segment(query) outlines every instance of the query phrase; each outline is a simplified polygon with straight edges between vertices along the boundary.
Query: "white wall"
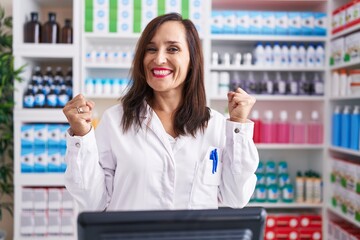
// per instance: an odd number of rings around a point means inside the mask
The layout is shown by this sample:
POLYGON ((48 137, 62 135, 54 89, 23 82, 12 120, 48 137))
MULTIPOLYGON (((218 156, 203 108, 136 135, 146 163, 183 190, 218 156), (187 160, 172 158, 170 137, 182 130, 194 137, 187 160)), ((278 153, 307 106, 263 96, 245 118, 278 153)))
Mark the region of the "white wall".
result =
MULTIPOLYGON (((10 240, 13 239, 13 217, 8 214, 6 210, 5 212, 3 212, 2 220, 0 223, 0 229, 2 229, 6 231, 7 235, 6 240, 10 240)), ((11 16, 12 14, 12 0, 1 0, 0 6, 4 7, 6 16, 11 16)), ((10 199, 3 199, 7 201, 10 199)))

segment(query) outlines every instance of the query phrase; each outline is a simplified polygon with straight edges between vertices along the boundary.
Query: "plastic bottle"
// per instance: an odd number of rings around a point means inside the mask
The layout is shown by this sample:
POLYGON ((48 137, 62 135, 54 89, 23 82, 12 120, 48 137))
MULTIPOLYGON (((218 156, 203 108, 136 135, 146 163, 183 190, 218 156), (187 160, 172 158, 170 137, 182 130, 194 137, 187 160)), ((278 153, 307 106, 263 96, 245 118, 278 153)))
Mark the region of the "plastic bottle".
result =
POLYGON ((263 72, 262 89, 262 93, 267 94, 274 94, 274 84, 273 79, 272 81, 269 77, 269 73, 267 72, 263 72))
POLYGON ((56 14, 52 12, 51 11, 48 15, 48 21, 44 24, 43 28, 42 39, 42 43, 59 43, 60 41, 60 29, 59 25, 56 21, 56 14))
POLYGON ((292 95, 298 95, 299 93, 299 82, 295 80, 292 72, 288 72, 288 74, 287 85, 289 86, 288 89, 288 93, 292 95))
POLYGON ((335 146, 341 146, 341 119, 341 108, 340 106, 336 106, 334 111, 332 115, 332 145, 335 146))
POLYGON ((283 110, 281 111, 280 112, 280 116, 279 120, 277 124, 277 131, 276 133, 277 141, 275 142, 280 143, 289 143, 290 133, 290 125, 288 121, 288 116, 287 111, 283 110))
POLYGON ((263 122, 262 123, 262 135, 261 142, 264 143, 275 143, 276 137, 276 125, 273 120, 273 113, 271 110, 267 110, 266 112, 265 110, 265 118, 263 122))
POLYGON ((34 87, 39 85, 43 83, 43 75, 42 75, 40 66, 36 66, 34 69, 34 71, 31 77, 31 83, 34 87))
POLYGON ((305 67, 306 63, 305 65, 306 59, 306 50, 304 44, 300 44, 298 48, 298 66, 301 67, 305 67))
POLYGON ((66 92, 66 87, 65 85, 61 85, 60 92, 58 96, 58 102, 57 106, 61 108, 63 108, 69 100, 69 97, 66 92))
POLYGON ((265 50, 263 44, 259 42, 260 43, 257 43, 254 51, 255 65, 258 66, 263 66, 265 63, 265 50))
POLYGON ((72 67, 68 67, 68 69, 64 79, 65 84, 66 88, 66 92, 69 97, 70 100, 72 98, 73 88, 72 90, 73 82, 73 76, 72 67))
POLYGON ((51 66, 47 66, 45 75, 43 76, 43 80, 44 84, 47 84, 52 85, 54 81, 54 76, 52 71, 52 67, 51 66))
POLYGON ((358 105, 354 107, 354 108, 351 115, 351 123, 350 130, 351 128, 350 144, 350 148, 354 150, 359 150, 359 141, 360 123, 360 106, 358 105))
POLYGON ((321 203, 322 201, 322 181, 319 174, 315 173, 315 176, 313 178, 313 197, 312 202, 315 203, 321 203))
POLYGON ((267 66, 272 66, 273 64, 273 50, 270 43, 266 43, 265 48, 265 61, 264 65, 267 66))
POLYGON ((256 80, 254 77, 253 71, 252 73, 251 70, 248 74, 248 78, 246 82, 247 82, 247 89, 249 93, 255 94, 259 94, 261 90, 261 83, 257 81, 256 80))
POLYGON ((311 43, 309 46, 308 44, 306 55, 306 67, 315 67, 315 49, 313 45, 311 43))
POLYGON ((311 93, 310 84, 304 72, 302 72, 301 75, 299 85, 299 94, 302 95, 310 95, 311 93))
POLYGON ((27 89, 24 95, 23 102, 23 107, 26 108, 32 108, 34 107, 34 103, 35 99, 34 100, 33 86, 30 84, 27 89))
POLYGON ((282 65, 282 57, 281 48, 279 44, 280 43, 275 43, 273 47, 273 66, 276 67, 281 67, 282 65))
POLYGON ((332 80, 331 78, 332 82, 331 87, 332 96, 336 97, 339 96, 340 77, 339 71, 336 71, 336 70, 332 72, 332 80))
POLYGON ((348 75, 346 70, 345 69, 341 69, 340 72, 339 90, 340 97, 341 96, 346 96, 347 94, 347 83, 348 75))
POLYGON ((305 173, 305 199, 304 197, 305 202, 310 203, 314 202, 313 201, 314 192, 313 194, 313 192, 314 188, 312 172, 310 171, 309 171, 305 173))
POLYGON ((315 52, 315 66, 318 67, 323 67, 325 64, 325 52, 324 48, 322 44, 318 44, 316 47, 315 52))
POLYGON ((250 120, 254 122, 254 128, 253 139, 254 143, 260 143, 261 141, 260 136, 261 138, 261 131, 262 123, 260 119, 258 110, 254 110, 253 109, 250 120))
POLYGON ((291 64, 288 64, 292 67, 297 67, 298 65, 298 49, 296 45, 294 44, 292 44, 290 48, 289 59, 290 59, 289 63, 291 64))
POLYGON ((323 143, 323 124, 320 122, 319 117, 319 113, 316 111, 312 111, 311 115, 311 119, 307 126, 308 134, 307 132, 308 142, 310 144, 319 144, 323 143))
POLYGON ((65 19, 65 23, 63 28, 61 30, 61 43, 68 44, 74 43, 73 42, 73 30, 71 24, 71 20, 69 19, 65 19))
POLYGON ((319 73, 314 73, 314 75, 313 84, 314 88, 312 92, 315 95, 320 95, 318 96, 324 95, 324 85, 323 81, 320 76, 319 73))
POLYGON ((340 146, 346 148, 350 148, 350 140, 351 130, 350 126, 351 122, 351 107, 348 105, 346 105, 341 115, 341 142, 340 146))
POLYGON ((41 38, 42 30, 40 22, 38 20, 38 13, 36 12, 31 12, 31 17, 30 21, 26 22, 24 26, 24 42, 27 43, 39 43, 41 42, 41 38))
POLYGON ((292 123, 291 128, 291 142, 295 144, 302 144, 306 143, 306 132, 307 128, 306 124, 303 119, 303 115, 302 111, 298 110, 295 115, 295 121, 292 123))
POLYGON ((34 97, 34 107, 37 108, 41 108, 45 107, 45 96, 43 92, 42 87, 43 86, 39 85, 36 93, 34 97))
POLYGON ((287 44, 283 44, 281 47, 281 66, 284 67, 288 66, 289 64, 289 49, 287 44))
POLYGON ((57 106, 58 102, 58 96, 55 92, 55 86, 53 85, 51 86, 50 87, 50 91, 48 95, 46 97, 46 106, 49 108, 55 108, 57 106))
POLYGON ((282 77, 280 72, 276 72, 275 79, 276 77, 275 83, 276 87, 275 88, 277 94, 284 95, 288 92, 285 91, 287 90, 286 87, 286 82, 282 77))
POLYGON ((296 177, 295 181, 296 189, 296 202, 299 203, 303 203, 304 201, 304 193, 305 183, 305 179, 302 175, 300 171, 298 171, 296 177))
POLYGON ((61 68, 60 66, 56 68, 54 79, 54 85, 60 85, 65 84, 64 80, 64 76, 62 70, 62 66, 61 68))

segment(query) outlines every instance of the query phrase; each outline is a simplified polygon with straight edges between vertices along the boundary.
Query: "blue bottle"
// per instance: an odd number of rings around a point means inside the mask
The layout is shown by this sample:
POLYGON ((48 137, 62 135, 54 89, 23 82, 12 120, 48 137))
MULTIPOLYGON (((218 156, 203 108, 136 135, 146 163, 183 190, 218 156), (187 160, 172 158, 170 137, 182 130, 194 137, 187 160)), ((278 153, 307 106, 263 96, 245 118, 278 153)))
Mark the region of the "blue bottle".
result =
POLYGON ((336 106, 332 117, 332 145, 335 146, 339 147, 341 144, 341 110, 340 106, 336 106))
POLYGON ((359 150, 359 142, 360 124, 360 106, 356 105, 358 106, 355 106, 353 111, 351 115, 351 129, 350 144, 350 148, 354 150, 359 150))
POLYGON ((341 147, 348 148, 350 148, 350 137, 351 131, 350 127, 351 121, 350 106, 348 105, 346 106, 345 106, 344 110, 341 116, 341 147))

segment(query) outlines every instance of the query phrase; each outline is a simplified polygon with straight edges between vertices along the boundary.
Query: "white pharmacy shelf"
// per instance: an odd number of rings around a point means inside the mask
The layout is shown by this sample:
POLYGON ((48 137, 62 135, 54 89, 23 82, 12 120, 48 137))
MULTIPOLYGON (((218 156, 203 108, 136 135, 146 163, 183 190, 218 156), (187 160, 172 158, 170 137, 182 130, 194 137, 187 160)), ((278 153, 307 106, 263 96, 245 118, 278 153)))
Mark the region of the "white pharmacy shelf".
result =
MULTIPOLYGON (((323 101, 325 100, 324 96, 309 96, 289 95, 269 95, 263 94, 259 95, 253 94, 251 95, 256 98, 257 101, 302 101, 300 102, 307 101, 323 101)), ((222 101, 226 101, 228 100, 227 97, 221 96, 213 96, 208 98, 211 99, 209 100, 215 101, 217 100, 222 101)))
POLYGON ((114 33, 102 33, 104 34, 98 33, 83 33, 85 38, 90 39, 98 40, 111 39, 115 39, 122 40, 126 39, 133 40, 137 40, 140 36, 140 34, 133 33, 133 34, 114 33))
POLYGON ((86 63, 84 64, 85 68, 92 69, 129 69, 131 68, 131 64, 117 63, 86 63))
POLYGON ((61 108, 58 109, 27 109, 15 110, 14 113, 15 119, 21 119, 23 123, 24 122, 43 122, 50 123, 67 122, 67 120, 61 108))
POLYGON ((331 40, 333 40, 340 37, 344 36, 355 31, 360 30, 360 24, 356 24, 352 26, 336 33, 331 35, 331 40))
POLYGON ((331 66, 331 70, 335 70, 345 68, 350 68, 348 69, 356 68, 360 67, 360 60, 355 60, 357 61, 352 61, 340 64, 333 66, 331 66))
POLYGON ((355 100, 360 99, 360 95, 349 95, 347 96, 341 96, 331 97, 330 100, 333 101, 348 100, 355 100))
POLYGON ((211 36, 211 40, 216 41, 233 41, 252 42, 256 41, 277 42, 325 42, 327 37, 323 36, 295 36, 273 35, 246 35, 240 34, 242 35, 232 34, 212 34, 211 36))
POLYGON ((21 173, 16 175, 15 178, 15 185, 24 187, 25 186, 64 186, 64 173, 21 173))
POLYGON ((260 71, 264 72, 266 71, 270 71, 299 72, 321 72, 325 71, 325 67, 284 67, 264 66, 245 65, 241 65, 235 66, 237 65, 224 66, 220 65, 218 66, 211 66, 210 69, 212 71, 260 71))
POLYGON ((330 149, 329 150, 335 151, 341 153, 347 154, 349 155, 356 156, 360 157, 360 151, 357 151, 345 148, 332 146, 328 148, 330 149))
POLYGON ((341 218, 344 219, 353 224, 359 228, 360 228, 360 222, 357 221, 349 216, 345 215, 344 213, 337 209, 332 208, 334 207, 328 206, 327 207, 328 210, 336 215, 341 218))
POLYGON ((285 203, 281 202, 275 203, 267 203, 253 202, 255 203, 250 203, 246 206, 251 207, 262 207, 270 209, 321 209, 322 207, 322 203, 295 203, 297 202, 291 203, 285 203))
POLYGON ((77 48, 71 44, 29 44, 23 43, 14 48, 14 55, 20 55, 25 58, 45 58, 58 60, 60 58, 72 58, 77 55, 77 48))
POLYGON ((324 149, 324 145, 322 144, 270 144, 260 143, 255 146, 259 149, 272 149, 276 150, 283 149, 294 149, 309 150, 315 150, 324 149))

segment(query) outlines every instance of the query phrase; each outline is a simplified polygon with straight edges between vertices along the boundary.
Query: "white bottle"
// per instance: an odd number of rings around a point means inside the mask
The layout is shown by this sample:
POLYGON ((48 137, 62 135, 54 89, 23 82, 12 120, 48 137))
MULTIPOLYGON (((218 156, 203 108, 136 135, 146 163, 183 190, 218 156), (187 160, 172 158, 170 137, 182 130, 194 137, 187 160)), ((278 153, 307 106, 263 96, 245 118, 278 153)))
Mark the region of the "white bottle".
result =
POLYGON ((265 46, 265 66, 272 66, 273 64, 273 50, 270 44, 271 43, 267 43, 265 46))
POLYGON ((263 75, 263 84, 261 85, 265 86, 266 89, 264 89, 264 93, 267 94, 274 94, 274 82, 269 78, 269 74, 268 72, 264 72, 263 75))
POLYGON ((346 96, 347 92, 347 71, 345 69, 341 69, 340 72, 340 80, 339 82, 340 96, 346 96))
POLYGON ((263 45, 261 44, 263 43, 257 43, 254 51, 255 65, 258 66, 263 66, 265 63, 265 50, 263 45))
POLYGON ((339 92, 340 78, 339 72, 335 70, 335 71, 332 72, 332 74, 331 78, 332 82, 331 87, 332 87, 331 92, 332 92, 332 96, 336 97, 339 96, 339 92))
POLYGON ((289 64, 289 49, 287 45, 288 44, 283 44, 281 48, 281 66, 284 67, 288 66, 289 64))
POLYGON ((289 53, 290 61, 290 66, 293 67, 298 67, 298 49, 296 45, 294 44, 292 44, 290 48, 290 55, 289 53))
POLYGON ((276 78, 277 90, 277 94, 281 94, 282 95, 286 94, 286 82, 282 77, 280 72, 276 72, 276 78))
POLYGON ((227 72, 223 71, 225 72, 220 72, 219 82, 218 87, 218 92, 220 96, 226 96, 229 91, 230 83, 230 76, 229 72, 227 72))
POLYGON ((315 67, 315 49, 313 45, 311 44, 307 47, 306 60, 306 67, 315 67))
POLYGON ((306 50, 304 44, 300 44, 298 50, 298 66, 301 67, 305 67, 306 55, 306 50))
POLYGON ((277 43, 275 43, 273 47, 273 65, 276 67, 280 67, 282 64, 282 57, 281 48, 279 44, 277 43))
POLYGON ((314 76, 313 84, 314 86, 314 94, 317 95, 323 95, 324 93, 324 84, 322 79, 320 78, 319 73, 315 73, 314 76))
POLYGON ((322 44, 318 44, 315 51, 315 66, 318 67, 323 67, 325 64, 325 53, 324 48, 322 44))
POLYGON ((289 86, 289 90, 291 95, 298 95, 299 91, 299 85, 298 81, 295 80, 293 76, 293 73, 292 72, 288 72, 288 76, 287 83, 289 86))

